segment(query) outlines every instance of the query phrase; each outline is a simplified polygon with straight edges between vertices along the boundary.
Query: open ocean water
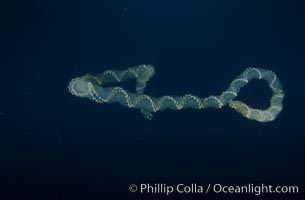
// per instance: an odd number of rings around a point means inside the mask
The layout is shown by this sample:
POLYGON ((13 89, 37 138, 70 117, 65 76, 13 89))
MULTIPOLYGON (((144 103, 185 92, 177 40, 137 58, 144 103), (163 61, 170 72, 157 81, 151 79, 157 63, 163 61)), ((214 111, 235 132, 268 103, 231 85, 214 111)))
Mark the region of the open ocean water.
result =
MULTIPOLYGON (((301 0, 282 1, 270 0, 227 1, 223 0, 156 0, 152 1, 128 0, 115 1, 97 0, 84 1, 78 0, 21 0, 14 2, 6 12, 2 32, 8 37, 2 37, 2 55, 13 53, 1 61, 0 136, 0 199, 98 199, 102 200, 127 199, 304 199, 305 175, 305 96, 304 91, 305 69, 305 2, 301 0), (230 108, 198 110, 193 109, 179 110, 166 110, 155 113, 152 120, 145 119, 138 109, 132 109, 116 104, 97 104, 87 99, 75 97, 69 93, 68 86, 71 79, 88 73, 97 74, 109 69, 123 70, 141 64, 153 64, 157 73, 148 83, 145 94, 153 96, 194 94, 200 97, 220 94, 246 67, 258 67, 274 71, 281 82, 285 95, 282 111, 274 121, 263 123, 247 119, 230 108), (248 190, 237 192, 242 186, 248 190), (272 186, 271 190, 265 188, 272 186)), ((266 82, 257 80, 251 82, 243 88, 237 98, 250 106, 261 109, 267 109, 272 94, 266 82)), ((134 91, 135 80, 118 85, 134 91)))

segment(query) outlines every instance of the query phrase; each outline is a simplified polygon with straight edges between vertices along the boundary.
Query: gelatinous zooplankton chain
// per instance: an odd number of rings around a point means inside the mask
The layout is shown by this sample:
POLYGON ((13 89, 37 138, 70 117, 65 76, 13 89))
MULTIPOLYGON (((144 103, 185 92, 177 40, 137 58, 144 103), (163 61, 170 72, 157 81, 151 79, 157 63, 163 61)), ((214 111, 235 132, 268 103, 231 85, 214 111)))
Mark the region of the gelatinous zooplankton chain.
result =
POLYGON ((152 65, 138 65, 123 71, 117 70, 108 70, 100 74, 94 75, 89 74, 71 80, 68 87, 70 92, 76 96, 86 98, 98 103, 118 103, 129 108, 136 108, 141 109, 142 114, 149 119, 153 117, 152 113, 166 109, 179 110, 189 108, 199 109, 212 108, 221 108, 224 106, 228 106, 233 109, 242 114, 244 117, 261 122, 267 122, 272 121, 276 118, 283 108, 283 103, 284 94, 279 80, 275 73, 269 70, 257 68, 246 68, 237 78, 232 81, 227 90, 223 91, 219 96, 210 96, 205 98, 201 98, 191 94, 187 94, 182 96, 170 96, 154 97, 143 94, 147 83, 156 71, 152 65), (268 84, 272 92, 272 96, 270 100, 270 104, 268 108, 263 110, 253 108, 241 101, 234 100, 238 95, 240 91, 247 83, 254 79, 265 80, 268 84), (119 83, 132 78, 136 79, 136 92, 131 92, 121 87, 107 87, 106 84, 113 82, 119 83))

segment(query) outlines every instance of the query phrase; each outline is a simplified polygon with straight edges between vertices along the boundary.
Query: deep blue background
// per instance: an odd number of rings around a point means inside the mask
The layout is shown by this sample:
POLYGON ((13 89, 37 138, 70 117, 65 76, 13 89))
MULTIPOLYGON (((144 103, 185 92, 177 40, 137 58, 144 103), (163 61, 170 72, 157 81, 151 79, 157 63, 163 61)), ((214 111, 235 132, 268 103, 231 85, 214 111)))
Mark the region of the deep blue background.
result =
MULTIPOLYGON (((304 198, 305 166, 304 152, 305 138, 304 111, 305 99, 304 90, 305 66, 305 28, 304 1, 222 0, 189 1, 185 0, 127 1, 71 1, 53 0, 47 1, 29 0, 17 2, 7 16, 7 23, 14 31, 2 30, 9 36, 15 36, 12 40, 4 39, 2 53, 14 52, 7 60, 14 64, 7 68, 1 67, 0 142, 0 196, 2 200, 9 196, 39 196, 67 199, 85 198, 90 199, 139 199, 145 196, 128 193, 128 185, 134 183, 162 183, 171 184, 196 182, 202 185, 217 183, 232 185, 259 184, 263 183, 277 185, 298 185, 304 198), (115 104, 102 105, 72 96, 67 90, 69 79, 89 73, 98 73, 108 69, 123 69, 140 64, 153 64, 157 72, 149 84, 146 93, 154 96, 192 94, 202 97, 222 92, 233 79, 247 67, 260 67, 273 70, 280 77, 285 93, 284 110, 273 123, 260 123, 246 119, 229 108, 218 110, 206 110, 164 111, 156 114, 152 121, 145 120, 138 110, 132 110, 115 104), (8 47, 14 44, 15 50, 8 47)), ((270 91, 265 83, 253 82, 244 88, 239 97, 253 106, 264 108, 268 106, 270 91)), ((181 195, 176 198, 220 198, 224 196, 210 195, 181 195)), ((298 197, 296 195, 270 195, 273 199, 298 197)), ((241 199, 242 195, 224 195, 228 198, 241 199)), ((165 196, 149 195, 144 197, 170 199, 165 196)), ((263 199, 268 196, 259 196, 263 199)))

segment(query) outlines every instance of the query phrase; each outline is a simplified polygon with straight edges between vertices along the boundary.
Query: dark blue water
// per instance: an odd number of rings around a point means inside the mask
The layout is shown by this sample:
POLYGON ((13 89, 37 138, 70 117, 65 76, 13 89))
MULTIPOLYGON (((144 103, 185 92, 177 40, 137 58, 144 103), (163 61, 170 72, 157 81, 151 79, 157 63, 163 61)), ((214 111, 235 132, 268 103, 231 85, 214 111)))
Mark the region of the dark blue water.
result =
MULTIPOLYGON (((8 57, 15 67, 1 68, 0 141, 0 199, 16 198, 21 199, 39 197, 43 199, 177 199, 304 199, 305 165, 304 153, 305 137, 304 113, 305 109, 304 81, 305 75, 305 25, 304 2, 300 0, 282 1, 269 0, 231 1, 218 0, 192 1, 181 0, 131 1, 58 1, 40 1, 30 0, 17 2, 13 12, 9 12, 7 24, 15 30, 10 34, 15 40, 4 40, 6 44, 14 44, 13 56, 8 57), (273 70, 281 80, 285 94, 283 111, 273 123, 260 123, 246 119, 229 108, 202 110, 166 111, 158 112, 151 121, 145 120, 139 111, 114 104, 102 105, 72 96, 68 91, 67 85, 72 78, 89 73, 100 73, 107 69, 124 69, 139 64, 153 64, 156 69, 156 74, 148 85, 146 93, 153 96, 193 94, 202 97, 222 92, 235 77, 247 67, 259 67, 273 70), (277 185, 298 185, 300 194, 264 194, 259 196, 240 194, 181 194, 165 195, 132 193, 128 191, 129 184, 160 183, 170 185, 195 183, 205 186, 209 184, 238 185, 256 184, 277 185)), ((243 88, 239 98, 253 106, 267 108, 270 94, 267 84, 255 82, 243 88)))

